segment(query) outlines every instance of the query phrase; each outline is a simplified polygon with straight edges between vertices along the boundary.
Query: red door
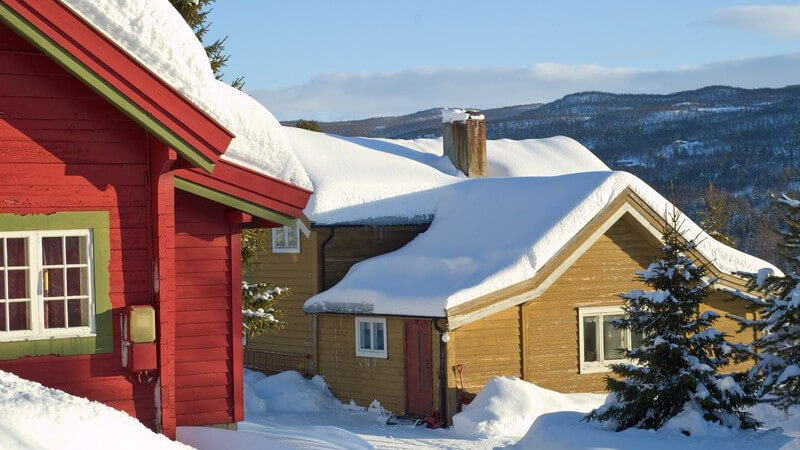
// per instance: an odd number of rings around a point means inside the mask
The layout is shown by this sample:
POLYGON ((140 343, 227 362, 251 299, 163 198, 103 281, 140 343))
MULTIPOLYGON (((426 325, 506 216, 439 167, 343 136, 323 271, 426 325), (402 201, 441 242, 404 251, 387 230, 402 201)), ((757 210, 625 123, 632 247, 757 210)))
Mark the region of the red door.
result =
POLYGON ((431 322, 427 320, 405 320, 404 329, 405 357, 406 403, 406 414, 419 417, 428 417, 432 411, 432 366, 431 343, 431 322))

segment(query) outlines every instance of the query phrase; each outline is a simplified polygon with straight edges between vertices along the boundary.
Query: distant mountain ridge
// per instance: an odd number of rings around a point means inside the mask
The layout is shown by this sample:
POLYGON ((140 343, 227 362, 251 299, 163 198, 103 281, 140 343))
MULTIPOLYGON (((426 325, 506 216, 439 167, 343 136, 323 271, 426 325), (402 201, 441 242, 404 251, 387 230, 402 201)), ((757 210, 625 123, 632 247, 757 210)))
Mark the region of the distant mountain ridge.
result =
MULTIPOLYGON (((520 105, 482 110, 487 120, 487 135, 489 139, 509 138, 516 139, 536 138, 563 135, 576 139, 594 152, 612 168, 623 168, 645 175, 652 169, 686 165, 687 161, 709 160, 712 155, 723 156, 728 153, 759 152, 770 158, 786 156, 796 150, 800 131, 800 84, 782 88, 746 89, 723 86, 710 86, 695 90, 662 95, 646 94, 615 94, 599 92, 582 92, 568 95, 551 103, 520 105)), ((337 122, 320 122, 323 131, 341 135, 408 139, 441 136, 440 108, 434 108, 406 115, 337 122)), ((739 176, 720 179, 722 172, 713 169, 702 174, 706 184, 711 179, 733 192, 755 188, 773 187, 773 182, 783 181, 769 174, 754 185, 752 181, 739 176)), ((671 176, 651 174, 644 179, 663 187, 671 176)), ((672 176, 681 175, 681 169, 672 176)))
MULTIPOLYGON (((675 199, 680 207, 692 214, 700 208, 700 200, 710 182, 730 193, 740 210, 732 226, 744 249, 768 258, 769 250, 750 249, 747 243, 762 239, 753 235, 756 226, 767 231, 767 225, 756 222, 767 206, 769 193, 800 189, 798 162, 800 154, 800 84, 780 88, 746 89, 724 86, 712 86, 664 95, 646 94, 616 94, 600 92, 582 92, 568 95, 549 103, 520 105, 482 110, 487 120, 487 138, 525 139, 565 135, 581 142, 612 168, 633 172, 664 194, 675 199)), ((406 115, 337 122, 320 122, 323 131, 341 135, 408 139, 441 136, 441 108, 434 108, 406 115)))

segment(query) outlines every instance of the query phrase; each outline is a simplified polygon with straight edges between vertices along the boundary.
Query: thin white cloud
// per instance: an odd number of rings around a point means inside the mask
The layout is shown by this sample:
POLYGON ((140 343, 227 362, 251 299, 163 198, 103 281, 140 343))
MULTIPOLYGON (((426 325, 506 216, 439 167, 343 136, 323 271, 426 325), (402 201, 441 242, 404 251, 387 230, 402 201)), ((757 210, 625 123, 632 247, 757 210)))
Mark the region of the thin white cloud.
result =
POLYGON ((800 5, 745 5, 719 9, 712 14, 711 21, 719 25, 758 32, 782 38, 800 38, 800 5))
POLYGON ((800 83, 800 53, 730 61, 658 71, 588 65, 538 64, 531 67, 422 68, 390 73, 329 74, 316 77, 302 85, 268 89, 256 89, 250 93, 282 120, 309 118, 324 120, 339 120, 408 113, 433 107, 460 106, 487 108, 529 103, 551 101, 573 92, 595 90, 619 93, 666 93, 712 85, 729 85, 741 87, 778 87, 800 83))

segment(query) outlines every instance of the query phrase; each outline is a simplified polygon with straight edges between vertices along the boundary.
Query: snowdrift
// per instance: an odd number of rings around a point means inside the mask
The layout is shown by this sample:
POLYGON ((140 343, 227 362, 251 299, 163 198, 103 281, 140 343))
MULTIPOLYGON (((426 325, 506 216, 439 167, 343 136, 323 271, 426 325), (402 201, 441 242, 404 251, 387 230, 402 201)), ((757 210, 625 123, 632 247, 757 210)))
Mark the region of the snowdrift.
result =
POLYGON ((577 411, 586 413, 603 404, 606 394, 564 394, 545 389, 514 377, 492 377, 471 403, 463 407, 463 411, 453 416, 453 427, 456 434, 480 439, 506 437, 519 438, 525 434, 537 418, 545 414, 560 411, 577 411))
POLYGON ((73 450, 107 449, 190 450, 189 446, 170 440, 164 436, 153 432, 127 414, 97 402, 71 395, 59 390, 46 387, 38 383, 26 380, 0 370, 0 449, 73 450))

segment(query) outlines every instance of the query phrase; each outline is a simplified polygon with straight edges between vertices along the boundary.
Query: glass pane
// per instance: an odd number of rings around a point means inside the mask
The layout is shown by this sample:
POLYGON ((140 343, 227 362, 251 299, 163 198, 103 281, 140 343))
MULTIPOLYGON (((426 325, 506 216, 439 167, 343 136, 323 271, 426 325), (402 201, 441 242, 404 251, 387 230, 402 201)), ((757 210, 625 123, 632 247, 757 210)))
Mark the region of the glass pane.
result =
POLYGON ((371 334, 370 323, 366 322, 359 322, 360 334, 360 348, 368 350, 372 348, 371 343, 371 334))
POLYGON ((611 322, 614 320, 619 320, 624 317, 621 315, 607 315, 603 317, 603 347, 605 360, 614 360, 623 359, 628 345, 627 340, 627 334, 626 330, 615 327, 611 322))
MULTIPOLYGON (((4 239, 0 239, 0 266, 4 266, 5 264, 4 257, 4 253, 3 249, 5 244, 4 243, 5 240, 4 239)), ((2 325, 0 325, 0 330, 2 330, 2 325)))
POLYGON ((8 270, 8 297, 11 299, 19 299, 28 298, 28 279, 27 275, 28 271, 26 268, 21 270, 8 270))
POLYGON ((6 239, 8 263, 8 266, 27 266, 26 238, 10 238, 6 239))
POLYGON ((29 306, 30 302, 11 302, 8 304, 9 314, 9 331, 22 330, 26 330, 30 329, 29 322, 29 306))
POLYGON ((295 227, 290 228, 286 226, 286 248, 298 248, 298 234, 295 227))
POLYGON ((65 319, 64 300, 55 300, 53 301, 44 301, 45 324, 45 328, 65 328, 65 319))
POLYGON ((597 341, 596 337, 598 320, 598 316, 585 316, 583 319, 583 328, 584 362, 594 362, 598 361, 597 348, 597 341))
MULTIPOLYGON (((5 298, 5 273, 1 271, 0 272, 0 300, 6 299, 5 298)), ((0 328, 2 328, 2 324, 0 324, 0 328)))
POLYGON ((631 348, 638 348, 642 346, 642 334, 640 333, 631 331, 631 348))
POLYGON ((64 296, 64 269, 60 268, 56 269, 47 269, 43 271, 43 288, 45 297, 59 297, 64 296))
POLYGON ((59 265, 64 264, 62 249, 62 237, 44 237, 42 240, 42 261, 44 265, 59 265))
POLYGON ((89 326, 88 317, 88 299, 69 299, 68 304, 67 315, 68 327, 72 327, 89 326))
POLYGON ((0 302, 0 331, 7 331, 6 316, 6 303, 4 303, 0 302))
POLYGON ((75 236, 65 237, 66 253, 66 260, 67 264, 88 264, 87 252, 86 237, 82 236, 79 237, 75 236))
POLYGON ((377 350, 384 350, 384 325, 381 323, 373 323, 374 337, 374 348, 377 350))
POLYGON ((67 268, 67 295, 71 296, 88 295, 87 287, 88 285, 88 268, 67 268))

